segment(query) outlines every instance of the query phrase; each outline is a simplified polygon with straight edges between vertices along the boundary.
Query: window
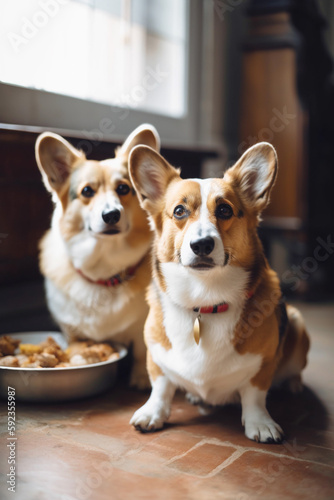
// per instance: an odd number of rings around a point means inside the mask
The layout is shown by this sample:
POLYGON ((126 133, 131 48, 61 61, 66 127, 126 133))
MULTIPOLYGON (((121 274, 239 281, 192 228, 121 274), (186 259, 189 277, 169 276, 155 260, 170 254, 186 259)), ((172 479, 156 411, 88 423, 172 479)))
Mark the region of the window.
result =
MULTIPOLYGON (((70 134, 72 131, 81 135, 113 140, 122 139, 140 123, 149 122, 156 126, 165 143, 172 145, 197 145, 200 137, 200 129, 205 122, 201 108, 201 85, 209 67, 215 67, 210 58, 217 52, 210 48, 203 57, 203 28, 205 12, 210 12, 210 20, 214 15, 212 0, 38 0, 7 2, 2 0, 0 16, 1 41, 0 62, 0 122, 22 126, 35 126, 70 134)), ((212 25, 206 22, 206 33, 213 33, 212 25)), ((211 99, 213 112, 217 107, 217 99, 211 99)), ((202 94, 206 98, 211 94, 202 89, 202 94)), ((220 22, 219 31, 224 26, 220 22)))
POLYGON ((45 0, 32 1, 16 0, 6 4, 6 14, 2 16, 2 31, 7 35, 0 57, 1 81, 8 83, 107 104, 136 109, 177 117, 185 114, 186 0, 45 0))

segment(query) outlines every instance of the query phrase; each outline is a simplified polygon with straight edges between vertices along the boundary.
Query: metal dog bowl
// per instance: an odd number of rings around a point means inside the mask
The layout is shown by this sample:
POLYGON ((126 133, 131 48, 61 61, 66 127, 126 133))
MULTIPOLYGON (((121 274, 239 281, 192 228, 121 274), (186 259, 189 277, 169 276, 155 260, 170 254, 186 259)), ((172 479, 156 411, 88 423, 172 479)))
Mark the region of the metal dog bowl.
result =
MULTIPOLYGON (((123 345, 116 343, 111 344, 119 353, 119 359, 81 366, 46 368, 31 368, 9 367, 0 366, 0 398, 7 399, 9 387, 15 388, 15 398, 22 401, 37 402, 49 402, 74 400, 93 396, 101 393, 112 387, 116 378, 118 365, 117 363, 127 355, 127 350, 123 345)), ((66 349, 68 345, 64 335, 59 332, 23 332, 7 334, 15 339, 19 339, 25 343, 38 344, 43 341, 49 336, 53 337, 62 349, 66 349)))

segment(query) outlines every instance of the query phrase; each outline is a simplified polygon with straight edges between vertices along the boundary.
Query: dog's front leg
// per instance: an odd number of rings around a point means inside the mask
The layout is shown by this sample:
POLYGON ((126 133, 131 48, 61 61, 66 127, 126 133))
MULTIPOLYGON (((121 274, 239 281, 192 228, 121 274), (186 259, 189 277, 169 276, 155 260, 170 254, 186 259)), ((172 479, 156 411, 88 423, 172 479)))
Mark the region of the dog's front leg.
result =
POLYGON ((239 391, 241 397, 242 409, 242 423, 245 428, 245 435, 250 439, 258 442, 267 443, 281 443, 284 438, 284 433, 280 426, 271 418, 266 408, 266 400, 267 390, 261 390, 249 383, 239 391))
POLYGON ((142 334, 135 339, 133 346, 133 366, 131 372, 130 383, 130 387, 134 387, 141 390, 146 389, 151 387, 147 371, 146 364, 146 353, 147 351, 142 334))
POLYGON ((165 423, 169 419, 172 400, 175 393, 176 387, 161 371, 157 366, 159 373, 156 377, 152 378, 152 372, 150 375, 152 386, 152 391, 149 399, 144 405, 135 412, 130 422, 136 429, 145 432, 154 431, 162 428, 165 423))

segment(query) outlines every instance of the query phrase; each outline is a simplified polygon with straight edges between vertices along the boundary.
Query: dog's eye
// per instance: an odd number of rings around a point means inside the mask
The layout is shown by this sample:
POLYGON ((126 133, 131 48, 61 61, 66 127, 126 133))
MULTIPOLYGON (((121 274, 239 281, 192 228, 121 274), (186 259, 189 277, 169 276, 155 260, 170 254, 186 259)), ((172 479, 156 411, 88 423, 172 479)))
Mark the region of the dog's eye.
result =
POLYGON ((117 194, 121 196, 124 195, 128 194, 130 190, 130 187, 126 184, 119 184, 116 189, 117 194))
POLYGON ((182 219, 185 215, 186 217, 187 212, 184 206, 183 205, 179 205, 175 207, 173 214, 177 219, 182 219))
POLYGON ((231 206, 225 203, 223 203, 218 206, 216 210, 216 217, 225 220, 230 219, 233 215, 233 210, 231 206))
POLYGON ((82 190, 81 193, 84 197, 89 198, 93 197, 95 195, 95 191, 89 186, 85 186, 82 190))

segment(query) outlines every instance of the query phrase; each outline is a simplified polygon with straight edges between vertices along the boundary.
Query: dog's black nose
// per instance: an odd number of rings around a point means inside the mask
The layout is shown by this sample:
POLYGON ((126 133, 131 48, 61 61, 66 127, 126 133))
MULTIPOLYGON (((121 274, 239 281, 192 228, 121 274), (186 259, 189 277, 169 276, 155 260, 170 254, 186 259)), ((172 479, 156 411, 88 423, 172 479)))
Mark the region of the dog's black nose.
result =
POLYGON ((211 237, 207 237, 196 240, 190 242, 190 246, 192 250, 196 255, 201 257, 209 255, 213 250, 214 248, 215 243, 213 238, 211 237))
POLYGON ((118 223, 120 219, 121 215, 121 214, 120 210, 116 209, 111 209, 113 210, 106 210, 102 212, 102 217, 104 222, 110 225, 114 225, 118 223))

